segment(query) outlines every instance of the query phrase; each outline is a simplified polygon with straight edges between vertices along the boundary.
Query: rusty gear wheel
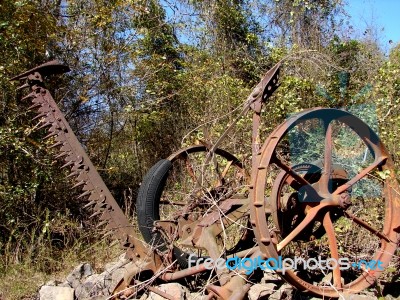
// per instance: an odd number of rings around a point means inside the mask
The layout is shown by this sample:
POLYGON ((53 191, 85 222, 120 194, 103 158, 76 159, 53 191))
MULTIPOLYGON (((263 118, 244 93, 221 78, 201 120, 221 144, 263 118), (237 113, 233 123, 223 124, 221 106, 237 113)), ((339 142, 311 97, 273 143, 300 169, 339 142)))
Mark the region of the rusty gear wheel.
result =
POLYGON ((327 297, 338 297, 343 293, 356 293, 371 285, 390 263, 399 239, 400 213, 399 188, 390 156, 374 131, 360 119, 345 111, 334 109, 312 109, 293 116, 279 126, 268 138, 259 154, 259 167, 252 182, 253 188, 251 195, 251 220, 258 243, 265 260, 269 259, 269 267, 275 269, 287 281, 300 290, 327 297), (319 167, 306 162, 319 160, 323 163, 319 167), (265 206, 271 206, 271 213, 266 213, 265 206), (269 201, 265 204, 266 196, 269 201))

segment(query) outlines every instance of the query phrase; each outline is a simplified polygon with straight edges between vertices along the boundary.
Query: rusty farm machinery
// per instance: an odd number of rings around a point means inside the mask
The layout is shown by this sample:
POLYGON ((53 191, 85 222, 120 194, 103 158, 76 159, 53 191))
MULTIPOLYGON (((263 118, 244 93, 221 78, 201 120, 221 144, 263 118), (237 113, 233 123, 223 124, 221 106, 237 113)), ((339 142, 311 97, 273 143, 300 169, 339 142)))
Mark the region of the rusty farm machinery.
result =
POLYGON ((294 114, 273 130, 263 144, 259 142, 260 120, 263 105, 278 87, 280 63, 268 71, 249 96, 237 120, 248 113, 253 113, 251 167, 249 171, 236 156, 220 148, 220 144, 229 134, 235 124, 231 124, 214 144, 187 147, 156 163, 147 173, 140 188, 137 201, 138 224, 144 240, 142 241, 108 189, 44 84, 43 77, 69 71, 68 67, 56 61, 51 61, 12 78, 23 82, 22 88, 30 88, 30 93, 23 98, 32 102, 30 109, 39 112, 36 116, 59 152, 58 156, 71 171, 70 175, 76 182, 74 186, 83 189, 80 198, 89 200, 85 206, 91 208, 101 224, 121 245, 131 261, 123 278, 115 288, 114 297, 135 293, 146 287, 168 299, 174 297, 150 285, 156 280, 165 282, 193 278, 204 279, 204 273, 209 280, 204 280, 207 298, 244 299, 251 285, 260 281, 261 266, 248 268, 255 261, 268 262, 267 266, 300 291, 323 297, 338 297, 343 294, 359 292, 373 284, 389 264, 398 246, 400 223, 400 196, 392 159, 377 135, 369 126, 357 117, 341 109, 313 108, 294 114), (214 266, 212 262, 219 260, 227 261, 240 258, 246 268, 231 268, 227 265, 214 266), (379 268, 353 263, 360 260, 379 262, 379 268), (278 261, 289 263, 289 259, 299 258, 296 267, 278 265, 278 261), (316 267, 317 259, 325 261, 326 268, 316 267), (340 259, 348 261, 347 269, 337 264, 340 259), (314 159, 312 153, 318 150, 322 154, 320 159, 314 159), (343 150, 343 141, 347 142, 349 149, 343 150))

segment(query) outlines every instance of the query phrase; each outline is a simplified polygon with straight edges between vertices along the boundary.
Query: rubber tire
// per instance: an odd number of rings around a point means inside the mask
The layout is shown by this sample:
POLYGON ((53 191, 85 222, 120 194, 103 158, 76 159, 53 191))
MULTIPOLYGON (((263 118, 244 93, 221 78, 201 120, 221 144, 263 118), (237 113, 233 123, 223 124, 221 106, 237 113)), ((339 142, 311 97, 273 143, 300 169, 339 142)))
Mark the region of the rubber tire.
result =
MULTIPOLYGON (((167 243, 159 231, 153 232, 152 230, 154 222, 160 219, 159 212, 159 201, 167 180, 170 171, 172 167, 171 161, 164 159, 162 159, 152 166, 145 176, 139 189, 137 200, 137 210, 139 229, 142 234, 145 241, 159 250, 163 252, 168 250, 167 243)), ((178 248, 174 246, 173 251, 174 256, 181 268, 188 268, 188 254, 182 251, 178 248)))

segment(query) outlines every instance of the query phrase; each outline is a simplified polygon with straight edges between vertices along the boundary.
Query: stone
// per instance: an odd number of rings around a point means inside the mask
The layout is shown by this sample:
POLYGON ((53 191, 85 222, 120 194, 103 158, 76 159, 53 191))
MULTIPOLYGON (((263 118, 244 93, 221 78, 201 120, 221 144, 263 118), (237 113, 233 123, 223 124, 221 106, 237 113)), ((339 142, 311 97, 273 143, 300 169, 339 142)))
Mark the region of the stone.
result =
POLYGON ((42 300, 74 300, 74 289, 70 287, 52 286, 42 286, 40 290, 39 291, 39 299, 42 300))
POLYGON ((205 300, 209 297, 203 293, 191 293, 187 295, 187 299, 190 300, 205 300))
MULTIPOLYGON (((162 291, 169 294, 178 300, 185 300, 189 292, 186 287, 183 286, 177 283, 169 283, 165 284, 162 284, 156 288, 162 291)), ((148 297, 147 300, 165 300, 165 298, 153 292, 150 292, 148 297)))
POLYGON ((112 293, 120 282, 124 277, 125 271, 126 270, 122 268, 118 268, 110 274, 108 275, 109 281, 110 279, 108 289, 109 293, 112 293))
POLYGON ((109 293, 112 293, 116 287, 124 277, 126 271, 125 267, 130 261, 126 259, 122 259, 120 258, 117 262, 113 263, 110 263, 105 266, 105 271, 101 274, 110 281, 109 282, 108 286, 107 286, 109 293))
POLYGON ((93 270, 90 264, 86 263, 83 263, 79 265, 67 276, 66 281, 72 288, 76 288, 80 285, 82 280, 93 274, 93 270))
POLYGON ((276 289, 277 285, 273 283, 268 283, 264 284, 255 284, 252 286, 251 287, 248 293, 249 300, 254 300, 266 298, 265 299, 270 295, 273 294, 275 289, 276 289))
POLYGON ((75 296, 77 300, 82 300, 90 298, 96 296, 109 296, 110 292, 108 291, 108 287, 111 281, 111 280, 102 274, 96 274, 90 276, 85 279, 83 283, 76 287, 75 292, 75 296))
POLYGON ((278 284, 280 282, 282 282, 282 280, 280 276, 274 272, 270 270, 271 271, 266 272, 265 270, 264 273, 262 280, 261 278, 261 283, 265 283, 272 282, 278 284))
POLYGON ((46 286, 56 286, 67 287, 71 287, 67 282, 63 282, 56 280, 50 280, 52 281, 48 281, 45 285, 46 286))
POLYGON ((283 284, 283 285, 279 287, 279 289, 269 296, 271 297, 267 298, 270 300, 279 300, 288 299, 292 299, 293 289, 294 288, 290 285, 286 283, 283 284))

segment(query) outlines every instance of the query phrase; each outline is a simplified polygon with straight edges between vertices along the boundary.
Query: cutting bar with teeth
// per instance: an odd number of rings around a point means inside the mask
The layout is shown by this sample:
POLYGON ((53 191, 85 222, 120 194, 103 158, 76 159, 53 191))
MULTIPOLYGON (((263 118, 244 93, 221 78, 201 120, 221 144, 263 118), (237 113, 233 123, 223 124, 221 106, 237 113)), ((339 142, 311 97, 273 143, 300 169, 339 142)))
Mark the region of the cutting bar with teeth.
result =
POLYGON ((59 148, 59 154, 55 157, 64 160, 63 168, 70 167, 71 173, 68 177, 75 178, 75 184, 72 188, 81 188, 83 192, 78 198, 86 198, 90 201, 84 207, 92 207, 94 212, 92 216, 99 216, 100 221, 99 226, 105 226, 106 235, 112 235, 117 238, 121 245, 126 251, 126 257, 134 261, 143 260, 147 262, 147 269, 151 270, 155 273, 161 265, 160 257, 138 238, 134 228, 117 203, 84 150, 50 93, 44 86, 43 80, 43 76, 60 73, 64 73, 69 71, 69 67, 56 61, 52 61, 34 68, 11 79, 12 80, 19 80, 24 83, 19 89, 30 87, 31 92, 21 99, 30 99, 32 103, 31 109, 35 109, 39 114, 33 119, 39 119, 40 128, 47 128, 49 134, 44 138, 54 138, 54 144, 49 148, 59 148))

